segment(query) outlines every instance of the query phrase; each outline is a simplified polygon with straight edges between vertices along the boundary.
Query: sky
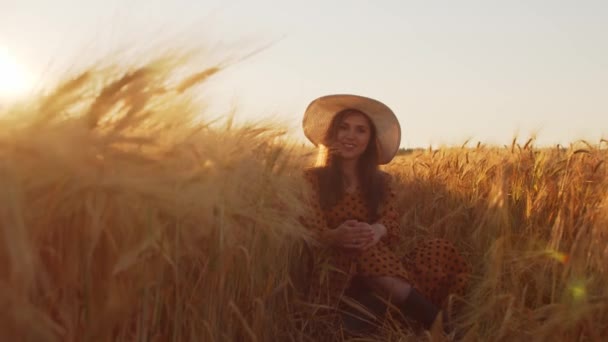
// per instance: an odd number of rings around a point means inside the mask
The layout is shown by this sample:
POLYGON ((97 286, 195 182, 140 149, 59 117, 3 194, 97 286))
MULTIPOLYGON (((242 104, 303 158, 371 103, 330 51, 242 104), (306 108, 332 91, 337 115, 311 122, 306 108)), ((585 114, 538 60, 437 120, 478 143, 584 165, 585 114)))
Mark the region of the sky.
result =
POLYGON ((509 144, 515 134, 524 142, 532 134, 537 134, 537 145, 567 144, 581 138, 597 143, 608 135, 608 1, 516 0, 505 1, 311 0, 306 1, 184 0, 165 1, 141 0, 0 0, 0 51, 11 56, 36 80, 52 79, 54 70, 87 63, 125 47, 144 50, 168 42, 195 47, 204 46, 219 57, 224 52, 247 51, 262 46, 268 47, 214 77, 203 91, 213 113, 224 113, 236 106, 237 120, 253 120, 269 117, 283 121, 297 138, 302 139, 301 118, 306 107, 315 97, 335 93, 349 93, 372 97, 384 102, 394 110, 402 125, 402 148, 460 144, 468 139, 490 144, 509 144))

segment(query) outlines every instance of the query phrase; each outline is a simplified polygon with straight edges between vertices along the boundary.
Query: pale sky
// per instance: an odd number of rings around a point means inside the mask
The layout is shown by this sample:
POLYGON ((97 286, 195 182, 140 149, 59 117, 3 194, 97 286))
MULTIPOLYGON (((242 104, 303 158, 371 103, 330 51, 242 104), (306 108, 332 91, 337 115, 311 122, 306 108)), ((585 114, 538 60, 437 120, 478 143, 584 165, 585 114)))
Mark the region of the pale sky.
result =
POLYGON ((213 45, 213 51, 237 47, 249 48, 275 41, 271 47, 214 78, 205 89, 215 112, 220 113, 236 103, 239 120, 272 116, 287 122, 297 137, 302 137, 300 125, 303 111, 313 98, 332 93, 351 93, 374 97, 386 103, 395 111, 402 125, 402 147, 422 147, 441 144, 459 144, 470 138, 475 142, 507 144, 517 132, 524 142, 532 132, 538 132, 538 144, 566 144, 577 139, 586 139, 595 142, 608 137, 608 1, 513 0, 505 1, 394 1, 382 0, 232 1, 74 0, 0 0, 0 46, 37 78, 51 78, 51 70, 95 60, 123 45, 144 49, 177 36, 184 46, 213 45))

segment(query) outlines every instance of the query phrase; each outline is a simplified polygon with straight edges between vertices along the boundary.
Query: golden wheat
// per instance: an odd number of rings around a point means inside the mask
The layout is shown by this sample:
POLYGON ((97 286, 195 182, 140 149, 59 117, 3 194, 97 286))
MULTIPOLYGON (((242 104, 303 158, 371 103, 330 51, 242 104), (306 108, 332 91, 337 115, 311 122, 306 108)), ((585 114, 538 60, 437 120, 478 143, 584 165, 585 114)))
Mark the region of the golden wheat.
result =
MULTIPOLYGON (((304 304, 297 296, 307 284, 307 230, 298 222, 302 212, 300 170, 315 161, 312 150, 291 145, 277 125, 235 125, 229 117, 222 126, 193 99, 191 88, 222 69, 214 66, 174 81, 178 63, 168 57, 160 59, 127 69, 116 67, 92 68, 67 80, 51 92, 0 112, 0 267, 0 337, 4 340, 52 341, 113 340, 143 341, 288 340, 340 339, 344 335, 318 318, 301 315, 304 304)), ((404 242, 398 252, 404 254, 417 242, 430 236, 452 239, 474 265, 474 276, 467 296, 454 299, 463 306, 456 323, 465 340, 599 340, 608 334, 608 268, 608 206, 606 150, 586 142, 572 144, 569 149, 536 149, 531 138, 519 149, 515 139, 506 149, 482 145, 423 151, 400 157, 386 168, 400 184, 399 204, 404 242)), ((418 335, 390 319, 373 339, 396 341, 438 338, 439 331, 418 335)))

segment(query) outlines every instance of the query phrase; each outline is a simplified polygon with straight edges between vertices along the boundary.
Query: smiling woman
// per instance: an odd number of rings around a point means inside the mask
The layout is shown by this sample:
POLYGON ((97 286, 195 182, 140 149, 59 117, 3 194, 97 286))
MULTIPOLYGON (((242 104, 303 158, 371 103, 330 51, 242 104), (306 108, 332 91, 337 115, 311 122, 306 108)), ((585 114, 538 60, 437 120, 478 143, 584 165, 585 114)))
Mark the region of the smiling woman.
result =
POLYGON ((0 100, 5 99, 11 100, 22 95, 30 89, 34 83, 31 75, 24 66, 23 66, 4 49, 0 45, 0 100))

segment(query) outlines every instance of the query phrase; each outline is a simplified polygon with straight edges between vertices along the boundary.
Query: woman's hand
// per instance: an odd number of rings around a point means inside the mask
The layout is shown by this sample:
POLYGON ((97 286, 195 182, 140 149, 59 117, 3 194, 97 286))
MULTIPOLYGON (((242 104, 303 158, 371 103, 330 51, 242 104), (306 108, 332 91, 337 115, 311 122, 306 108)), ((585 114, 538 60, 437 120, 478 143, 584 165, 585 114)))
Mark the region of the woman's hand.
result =
POLYGON ((332 230, 332 245, 343 248, 350 249, 361 249, 371 241, 372 241, 374 233, 369 225, 355 220, 347 220, 335 229, 332 230))
POLYGON ((376 224, 370 225, 364 222, 360 222, 359 225, 360 227, 367 226, 373 232, 372 239, 360 249, 365 250, 366 250, 375 245, 379 242, 381 238, 387 234, 387 231, 385 226, 381 224, 376 224))

